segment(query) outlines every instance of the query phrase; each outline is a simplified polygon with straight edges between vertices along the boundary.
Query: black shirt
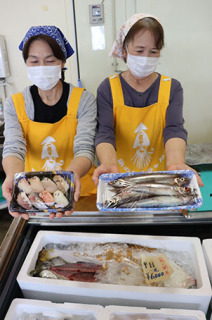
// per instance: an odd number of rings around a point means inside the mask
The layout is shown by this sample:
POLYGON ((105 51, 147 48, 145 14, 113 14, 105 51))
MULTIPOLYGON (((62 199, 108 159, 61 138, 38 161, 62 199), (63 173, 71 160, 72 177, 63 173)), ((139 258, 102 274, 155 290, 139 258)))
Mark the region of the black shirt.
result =
POLYGON ((67 113, 67 104, 69 93, 69 84, 65 82, 61 82, 63 83, 63 92, 61 97, 59 100, 55 105, 51 106, 47 105, 42 101, 40 96, 38 92, 38 89, 36 85, 31 86, 30 90, 34 104, 34 121, 37 122, 54 123, 60 121, 67 113))

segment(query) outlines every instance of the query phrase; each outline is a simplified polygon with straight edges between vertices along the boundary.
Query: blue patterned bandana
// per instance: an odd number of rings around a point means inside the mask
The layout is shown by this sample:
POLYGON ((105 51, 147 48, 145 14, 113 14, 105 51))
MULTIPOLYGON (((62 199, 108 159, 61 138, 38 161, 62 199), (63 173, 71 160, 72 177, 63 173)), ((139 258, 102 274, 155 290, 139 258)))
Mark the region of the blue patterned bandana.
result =
POLYGON ((39 35, 41 34, 46 35, 54 39, 58 43, 64 54, 65 58, 66 59, 70 57, 74 52, 73 48, 71 46, 63 34, 60 29, 54 26, 32 26, 28 31, 19 46, 19 48, 22 52, 24 46, 29 38, 33 36, 39 35))

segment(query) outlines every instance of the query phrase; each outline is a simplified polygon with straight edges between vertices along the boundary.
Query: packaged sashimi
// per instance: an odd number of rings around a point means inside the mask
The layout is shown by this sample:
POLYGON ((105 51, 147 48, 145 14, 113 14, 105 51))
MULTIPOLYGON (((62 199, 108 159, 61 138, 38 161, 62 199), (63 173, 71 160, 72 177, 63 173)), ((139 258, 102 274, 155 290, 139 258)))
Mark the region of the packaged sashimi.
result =
POLYGON ((53 213, 60 212, 68 211, 73 209, 74 185, 74 173, 67 171, 35 171, 31 172, 23 172, 15 174, 13 184, 12 199, 10 203, 10 211, 22 213, 39 212, 53 213))

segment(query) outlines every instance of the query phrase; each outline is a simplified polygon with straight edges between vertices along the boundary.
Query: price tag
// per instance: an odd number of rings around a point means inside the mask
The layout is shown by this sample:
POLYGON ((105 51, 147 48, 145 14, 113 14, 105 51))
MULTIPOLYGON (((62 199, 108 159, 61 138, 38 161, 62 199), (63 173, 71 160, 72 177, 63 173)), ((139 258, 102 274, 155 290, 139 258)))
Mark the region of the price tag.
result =
POLYGON ((173 272, 173 270, 166 257, 164 254, 160 254, 156 256, 146 255, 142 255, 142 265, 145 278, 147 284, 150 284, 154 282, 159 282, 164 280, 170 277, 170 276, 173 272))

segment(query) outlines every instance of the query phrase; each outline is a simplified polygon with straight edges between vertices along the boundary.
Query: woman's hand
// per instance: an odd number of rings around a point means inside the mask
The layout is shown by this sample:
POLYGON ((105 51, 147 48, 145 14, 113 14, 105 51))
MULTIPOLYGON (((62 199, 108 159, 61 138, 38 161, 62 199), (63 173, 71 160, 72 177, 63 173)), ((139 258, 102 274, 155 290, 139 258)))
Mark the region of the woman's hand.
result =
POLYGON ((179 138, 172 138, 167 141, 165 145, 166 161, 166 166, 167 170, 191 170, 195 173, 197 180, 199 186, 202 187, 204 186, 202 180, 196 171, 192 168, 185 164, 186 145, 185 141, 179 138))
POLYGON ((99 181, 99 177, 101 174, 110 173, 119 173, 119 170, 117 165, 111 164, 112 165, 106 164, 102 164, 96 168, 93 174, 92 179, 96 186, 97 186, 99 181))
POLYGON ((180 164, 182 165, 177 164, 179 165, 172 165, 168 167, 167 166, 167 170, 191 170, 195 173, 197 180, 198 185, 201 187, 205 186, 204 185, 201 178, 196 170, 195 170, 189 166, 185 164, 180 164))
POLYGON ((2 190, 3 196, 7 201, 8 206, 8 210, 11 216, 15 217, 13 218, 18 218, 20 215, 23 219, 27 220, 29 219, 29 215, 26 213, 13 212, 9 210, 11 199, 12 201, 12 195, 13 181, 13 177, 11 176, 7 176, 3 184, 2 185, 2 190))

